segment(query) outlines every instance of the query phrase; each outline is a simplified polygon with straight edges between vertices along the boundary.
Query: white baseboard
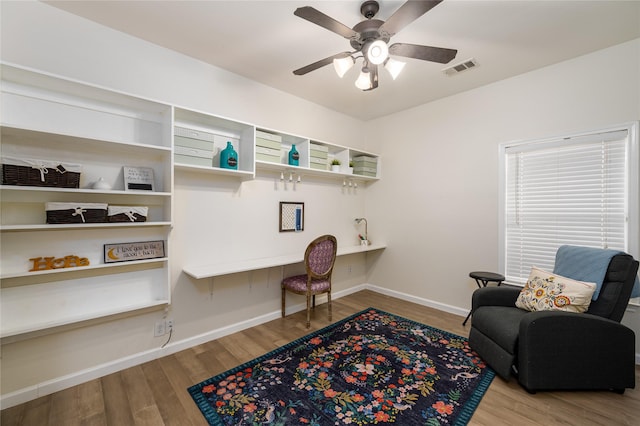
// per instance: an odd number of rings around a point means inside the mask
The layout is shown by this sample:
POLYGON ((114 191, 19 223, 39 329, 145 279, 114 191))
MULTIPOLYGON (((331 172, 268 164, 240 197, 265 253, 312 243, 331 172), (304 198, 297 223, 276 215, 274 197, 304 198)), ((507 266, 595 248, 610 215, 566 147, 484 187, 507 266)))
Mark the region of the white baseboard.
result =
MULTIPOLYGON (((280 318, 281 314, 279 310, 256 317, 169 344, 163 348, 157 348, 142 352, 110 362, 34 385, 0 396, 0 409, 8 408, 92 380, 184 350, 225 336, 249 328, 280 318)), ((468 310, 370 284, 362 284, 331 294, 334 300, 365 289, 464 317, 468 314, 468 310)), ((287 307, 287 315, 307 308, 303 303, 287 307)), ((636 364, 640 364, 640 354, 636 354, 636 364)))
MULTIPOLYGON (((170 343, 163 348, 157 348, 142 352, 93 367, 47 381, 12 392, 0 396, 0 409, 4 409, 33 400, 40 397, 74 386, 138 365, 220 338, 230 334, 268 322, 281 317, 281 311, 277 310, 269 313, 181 340, 170 343)), ((363 284, 341 291, 332 293, 332 298, 337 299, 367 288, 367 284, 363 284)), ((307 309, 305 303, 287 307, 287 315, 307 309)), ((322 303, 322 295, 318 301, 322 303)))
POLYGON ((378 286, 367 284, 366 289, 379 293, 403 300, 411 302, 436 309, 464 317, 469 313, 469 310, 446 304, 419 297, 378 286))

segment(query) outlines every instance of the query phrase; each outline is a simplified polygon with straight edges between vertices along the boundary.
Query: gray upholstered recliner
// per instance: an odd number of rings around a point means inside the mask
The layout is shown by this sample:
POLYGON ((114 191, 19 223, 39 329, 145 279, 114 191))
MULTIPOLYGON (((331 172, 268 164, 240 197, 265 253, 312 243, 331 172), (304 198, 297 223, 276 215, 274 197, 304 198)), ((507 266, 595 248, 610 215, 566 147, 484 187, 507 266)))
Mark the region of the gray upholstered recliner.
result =
POLYGON ((529 312, 516 307, 515 302, 520 292, 519 288, 505 286, 481 288, 475 291, 472 300, 472 325, 469 337, 470 346, 506 381, 512 374, 516 375, 520 384, 531 393, 539 390, 604 389, 620 392, 635 386, 635 335, 633 331, 620 323, 629 300, 639 264, 629 254, 617 254, 611 258, 598 298, 591 303, 586 313, 575 313, 555 311, 529 312))

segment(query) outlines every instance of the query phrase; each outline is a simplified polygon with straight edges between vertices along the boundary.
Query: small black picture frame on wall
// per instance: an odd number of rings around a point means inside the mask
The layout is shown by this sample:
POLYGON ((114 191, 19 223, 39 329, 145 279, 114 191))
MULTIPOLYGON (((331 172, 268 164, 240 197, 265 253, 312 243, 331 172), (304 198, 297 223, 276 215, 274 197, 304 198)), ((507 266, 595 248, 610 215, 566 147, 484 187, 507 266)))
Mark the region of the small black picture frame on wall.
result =
POLYGON ((279 232, 300 232, 304 230, 304 202, 280 202, 279 228, 279 232))

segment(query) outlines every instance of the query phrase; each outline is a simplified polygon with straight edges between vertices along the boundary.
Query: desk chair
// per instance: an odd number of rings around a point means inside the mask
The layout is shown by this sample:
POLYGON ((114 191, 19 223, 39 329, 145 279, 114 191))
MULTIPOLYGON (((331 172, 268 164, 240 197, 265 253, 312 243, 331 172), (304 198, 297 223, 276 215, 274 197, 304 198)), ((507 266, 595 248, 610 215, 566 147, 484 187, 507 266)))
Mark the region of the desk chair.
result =
POLYGON ((313 308, 315 308, 315 295, 325 293, 327 293, 328 299, 328 317, 330 321, 332 317, 331 306, 331 277, 336 257, 337 247, 337 241, 335 237, 331 235, 324 235, 317 238, 310 243, 306 249, 304 259, 306 270, 306 274, 284 278, 281 284, 282 292, 282 317, 285 317, 285 299, 286 291, 290 291, 294 293, 306 295, 306 304, 307 310, 306 323, 306 327, 310 328, 310 321, 311 299, 313 296, 313 308))

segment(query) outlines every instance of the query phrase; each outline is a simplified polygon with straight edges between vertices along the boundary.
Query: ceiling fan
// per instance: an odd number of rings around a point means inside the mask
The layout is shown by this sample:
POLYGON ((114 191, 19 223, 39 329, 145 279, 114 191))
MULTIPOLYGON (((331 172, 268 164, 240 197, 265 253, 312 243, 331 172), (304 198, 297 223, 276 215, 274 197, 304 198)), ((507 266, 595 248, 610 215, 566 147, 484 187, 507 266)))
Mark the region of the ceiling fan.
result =
POLYGON ((398 75, 406 63, 391 58, 388 54, 446 64, 455 58, 458 50, 429 46, 401 43, 388 44, 391 37, 441 2, 443 0, 423 1, 417 1, 409 0, 401 6, 385 21, 373 19, 380 9, 377 1, 367 0, 362 3, 360 12, 366 19, 350 28, 310 6, 300 7, 295 10, 294 15, 304 19, 340 35, 349 40, 353 51, 345 51, 318 61, 293 71, 294 75, 303 75, 329 64, 333 63, 337 73, 341 77, 354 65, 356 59, 363 58, 363 69, 355 84, 360 90, 372 90, 378 87, 378 65, 384 65, 394 80, 398 75), (363 56, 355 56, 359 51, 363 56))

